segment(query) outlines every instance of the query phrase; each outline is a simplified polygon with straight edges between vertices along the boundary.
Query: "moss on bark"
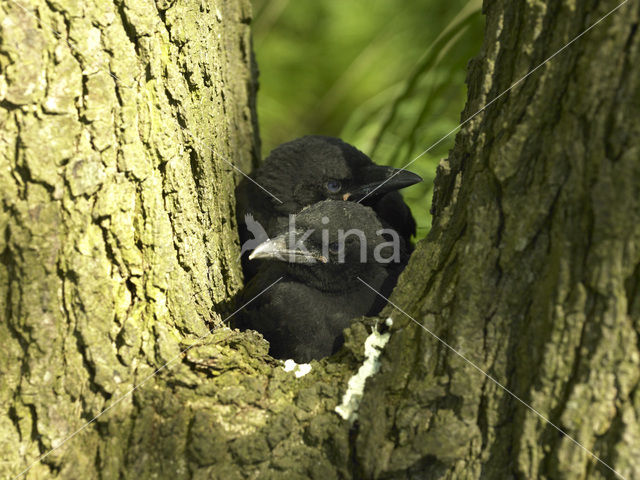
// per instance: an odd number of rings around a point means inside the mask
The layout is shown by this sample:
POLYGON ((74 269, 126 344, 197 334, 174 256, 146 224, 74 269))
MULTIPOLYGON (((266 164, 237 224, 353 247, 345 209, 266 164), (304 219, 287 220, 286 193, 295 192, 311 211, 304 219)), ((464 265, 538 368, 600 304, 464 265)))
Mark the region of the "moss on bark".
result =
MULTIPOLYGON (((121 396, 157 368, 175 357, 184 338, 197 337, 221 322, 228 301, 242 284, 234 219, 234 164, 248 171, 257 154, 250 104, 255 88, 250 55, 249 2, 160 2, 137 1, 3 3, 0 16, 0 147, 2 206, 0 217, 0 297, 2 352, 0 356, 1 448, 0 477, 15 475, 121 396)), ((108 479, 128 470, 129 453, 141 416, 135 415, 134 403, 129 397, 72 441, 32 468, 29 477, 97 478, 99 471, 108 479)), ((152 379, 146 387, 159 389, 152 379)))
MULTIPOLYGON (((640 398, 637 393, 640 374, 638 288, 640 257, 640 116, 640 42, 636 32, 640 15, 638 4, 628 3, 465 125, 449 158, 441 163, 436 181, 434 228, 426 240, 420 244, 394 295, 394 301, 444 340, 626 478, 640 477, 640 398)), ((386 366, 369 387, 362 414, 370 422, 362 425, 356 448, 364 477, 429 478, 613 478, 610 470, 399 312, 388 309, 397 322, 387 349, 386 366)), ((483 53, 470 64, 469 100, 461 119, 469 117, 616 6, 617 2, 509 2, 485 2, 487 25, 483 53)))

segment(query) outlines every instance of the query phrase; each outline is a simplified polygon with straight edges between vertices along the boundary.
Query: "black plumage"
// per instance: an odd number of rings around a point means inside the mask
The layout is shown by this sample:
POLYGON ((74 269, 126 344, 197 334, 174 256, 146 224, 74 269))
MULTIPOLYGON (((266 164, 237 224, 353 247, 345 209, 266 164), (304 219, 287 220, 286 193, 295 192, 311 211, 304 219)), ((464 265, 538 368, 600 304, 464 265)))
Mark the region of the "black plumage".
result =
POLYGON ((327 200, 306 208, 295 216, 295 229, 282 230, 274 237, 258 246, 250 257, 267 259, 242 293, 238 301, 240 305, 251 300, 278 279, 283 278, 248 304, 239 314, 240 319, 235 325, 241 328, 250 328, 261 332, 270 343, 270 354, 277 358, 292 358, 298 363, 329 356, 343 344, 342 332, 356 317, 376 315, 384 305, 384 300, 360 281, 358 277, 387 297, 396 282, 398 257, 388 239, 379 234, 382 225, 373 210, 357 203, 327 200), (361 234, 343 235, 352 229, 360 230, 361 234), (294 245, 301 238, 305 241, 294 245))
POLYGON ((295 214, 305 207, 327 199, 357 201, 373 208, 385 228, 391 228, 398 232, 403 242, 406 255, 411 251, 410 237, 415 234, 416 225, 408 207, 397 190, 421 181, 420 177, 412 172, 374 164, 369 157, 354 147, 337 138, 313 135, 299 138, 281 145, 274 149, 252 176, 256 183, 243 178, 237 190, 239 231, 242 243, 251 238, 244 222, 245 214, 251 214, 264 228, 269 236, 287 226, 289 214, 295 214))

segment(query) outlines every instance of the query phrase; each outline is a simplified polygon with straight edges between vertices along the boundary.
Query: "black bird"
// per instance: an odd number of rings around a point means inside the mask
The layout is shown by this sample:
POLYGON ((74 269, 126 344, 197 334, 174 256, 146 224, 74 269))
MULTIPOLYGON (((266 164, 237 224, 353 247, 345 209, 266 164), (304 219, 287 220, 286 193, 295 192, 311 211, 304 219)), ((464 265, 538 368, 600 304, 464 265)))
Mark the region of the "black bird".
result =
POLYGON ((293 230, 285 230, 257 247, 251 255, 250 259, 268 259, 248 284, 238 300, 241 305, 253 299, 240 314, 240 320, 235 326, 244 329, 250 328, 261 332, 270 343, 270 354, 277 358, 291 358, 300 363, 327 356, 337 351, 343 342, 342 332, 354 319, 363 315, 371 316, 377 314, 385 304, 384 300, 360 281, 359 277, 386 297, 397 281, 398 245, 393 245, 378 232, 383 227, 372 209, 353 202, 327 200, 306 208, 294 217, 295 223, 293 230), (265 288, 277 281, 283 278, 255 299, 265 288))
POLYGON ((297 213, 305 207, 327 199, 358 201, 373 208, 385 228, 391 228, 398 232, 404 243, 407 254, 411 251, 410 237, 415 234, 416 224, 408 207, 397 190, 422 181, 421 177, 409 171, 374 164, 369 157, 354 147, 337 138, 314 135, 299 138, 276 147, 252 176, 258 185, 245 179, 240 184, 237 191, 240 238, 243 244, 249 237, 244 220, 246 214, 251 214, 265 229, 270 237, 288 224, 288 215, 297 213))

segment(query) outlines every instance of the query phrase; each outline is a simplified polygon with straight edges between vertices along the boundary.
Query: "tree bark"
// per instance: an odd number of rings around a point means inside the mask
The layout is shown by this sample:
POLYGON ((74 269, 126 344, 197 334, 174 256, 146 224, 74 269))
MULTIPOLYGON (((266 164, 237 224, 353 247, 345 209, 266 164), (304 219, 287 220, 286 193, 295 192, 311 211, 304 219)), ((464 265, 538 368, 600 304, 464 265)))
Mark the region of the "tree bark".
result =
MULTIPOLYGON (((392 300, 464 356, 627 479, 640 477, 640 161, 640 40, 637 34, 639 3, 629 2, 467 123, 457 137, 454 151, 439 167, 434 198, 434 226, 426 241, 420 244, 392 300)), ((396 310, 386 310, 396 321, 380 375, 373 378, 359 414, 362 419, 356 449, 363 477, 406 478, 615 478, 613 472, 432 336, 396 310)), ((617 2, 516 2, 504 1, 485 2, 487 21, 483 53, 472 62, 469 73, 469 99, 461 119, 468 118, 616 6, 617 2)))
MULTIPOLYGON (((249 1, 185 2, 158 1, 26 2, 11 0, 2 4, 0 48, 0 131, 2 208, 0 215, 0 301, 2 350, 0 354, 0 425, 0 477, 11 478, 54 447, 177 354, 184 338, 197 337, 221 322, 228 300, 242 285, 235 226, 233 164, 249 171, 257 152, 251 104, 255 86, 250 53, 249 1)), ((173 456, 155 449, 146 429, 160 427, 147 403, 131 396, 29 471, 28 478, 117 478, 121 472, 145 475, 168 468, 185 478, 184 441, 174 440, 173 456)), ((145 385, 149 392, 162 392, 166 385, 157 375, 145 385)), ((186 427, 178 418, 171 425, 186 427)))
MULTIPOLYGON (((3 208, 0 214, 0 298, 2 350, 0 354, 0 474, 13 478, 32 465, 26 478, 611 478, 611 471, 392 306, 383 313, 395 319, 379 372, 369 379, 354 425, 335 414, 351 375, 361 366, 368 324, 358 321, 347 331, 345 348, 335 357, 312 364, 312 372, 298 379, 267 355, 268 344, 256 333, 233 331, 220 325, 241 282, 233 210, 234 173, 222 157, 247 171, 257 156, 248 2, 184 3, 128 1, 77 6, 60 3, 5 4, 0 22, 0 96, 3 208), (108 409, 73 438, 66 438, 108 409)), ((466 124, 436 177, 433 230, 418 246, 391 300, 626 478, 640 477, 640 266, 640 42, 636 33, 640 7, 631 1, 466 124)), ((497 0, 486 3, 487 26, 483 53, 470 65, 468 101, 462 119, 469 117, 615 6, 615 2, 515 2, 497 0)))

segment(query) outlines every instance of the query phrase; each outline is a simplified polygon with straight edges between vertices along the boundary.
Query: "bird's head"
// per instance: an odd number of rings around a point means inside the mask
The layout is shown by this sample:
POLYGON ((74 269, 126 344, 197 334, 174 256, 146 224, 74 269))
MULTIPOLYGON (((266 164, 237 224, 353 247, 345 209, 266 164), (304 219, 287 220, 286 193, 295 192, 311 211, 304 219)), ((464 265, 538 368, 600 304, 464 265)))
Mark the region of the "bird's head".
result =
POLYGON ((295 213, 304 207, 325 200, 340 200, 361 201, 367 205, 386 193, 406 187, 422 181, 421 177, 405 170, 374 164, 369 157, 354 147, 337 138, 321 136, 305 136, 279 146, 272 151, 261 168, 256 173, 256 181, 284 202, 275 206, 282 214, 295 213))
POLYGON ((373 210, 363 205, 353 202, 326 200, 303 209, 299 214, 290 216, 289 228, 273 238, 262 243, 251 252, 250 259, 273 259, 288 262, 297 266, 307 266, 329 272, 354 272, 368 269, 367 265, 378 264, 385 264, 399 261, 400 239, 395 231, 384 229, 373 210))

